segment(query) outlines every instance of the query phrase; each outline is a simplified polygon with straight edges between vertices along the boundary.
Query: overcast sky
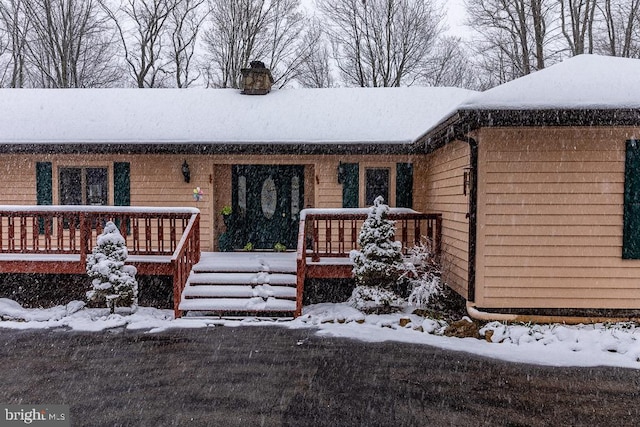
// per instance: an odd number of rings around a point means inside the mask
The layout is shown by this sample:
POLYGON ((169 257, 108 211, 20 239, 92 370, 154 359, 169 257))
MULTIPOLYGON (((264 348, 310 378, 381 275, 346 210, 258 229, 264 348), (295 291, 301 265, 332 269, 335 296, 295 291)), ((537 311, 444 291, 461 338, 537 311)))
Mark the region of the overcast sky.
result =
POLYGON ((449 28, 449 33, 462 37, 468 33, 468 31, 465 26, 466 14, 464 4, 464 0, 442 0, 444 4, 450 29, 449 28))

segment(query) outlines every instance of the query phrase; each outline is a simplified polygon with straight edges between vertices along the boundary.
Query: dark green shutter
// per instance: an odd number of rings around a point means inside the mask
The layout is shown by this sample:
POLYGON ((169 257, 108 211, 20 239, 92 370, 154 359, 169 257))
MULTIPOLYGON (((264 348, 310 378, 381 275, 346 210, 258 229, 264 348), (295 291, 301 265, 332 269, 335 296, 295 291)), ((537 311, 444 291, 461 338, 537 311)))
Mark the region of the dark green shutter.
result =
MULTIPOLYGON (((36 189, 37 205, 52 205, 53 200, 52 195, 52 162, 36 162, 36 189)), ((39 233, 44 234, 44 218, 38 218, 39 228, 39 233)))
POLYGON ((52 163, 48 162, 37 162, 36 165, 37 204, 40 205, 52 205, 52 163))
MULTIPOLYGON (((114 162, 114 206, 130 206, 130 163, 126 162, 114 162)), ((131 233, 130 222, 127 218, 126 224, 127 234, 131 233)), ((120 220, 116 219, 116 226, 120 229, 120 220)))
POLYGON ((114 165, 114 206, 130 206, 130 163, 126 162, 116 162, 114 165))
POLYGON ((640 259, 640 141, 636 140, 629 140, 626 144, 625 178, 624 209, 623 248, 623 259, 640 259))
POLYGON ((359 163, 341 163, 340 177, 343 187, 343 208, 357 208, 359 205, 359 163))
POLYGON ((397 163, 396 168, 396 207, 413 208, 413 165, 410 163, 397 163))

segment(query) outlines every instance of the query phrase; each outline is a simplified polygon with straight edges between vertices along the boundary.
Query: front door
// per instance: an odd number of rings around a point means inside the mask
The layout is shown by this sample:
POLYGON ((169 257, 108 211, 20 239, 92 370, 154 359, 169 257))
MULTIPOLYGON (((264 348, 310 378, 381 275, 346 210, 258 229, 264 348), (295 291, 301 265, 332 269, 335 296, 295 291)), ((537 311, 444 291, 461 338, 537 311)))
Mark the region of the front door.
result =
POLYGON ((234 165, 232 177, 234 222, 236 228, 234 246, 237 250, 243 248, 247 243, 251 243, 255 249, 273 249, 275 245, 279 243, 289 249, 295 249, 296 245, 299 217, 304 201, 304 166, 234 165))

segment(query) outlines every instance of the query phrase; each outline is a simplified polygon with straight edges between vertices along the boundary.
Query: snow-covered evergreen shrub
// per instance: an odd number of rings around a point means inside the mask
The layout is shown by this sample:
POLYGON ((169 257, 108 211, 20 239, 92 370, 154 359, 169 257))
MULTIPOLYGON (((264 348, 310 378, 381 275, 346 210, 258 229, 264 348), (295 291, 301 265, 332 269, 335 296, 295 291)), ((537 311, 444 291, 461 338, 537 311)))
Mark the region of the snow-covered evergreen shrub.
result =
MULTIPOLYGON (((361 249, 351 251, 350 258, 354 264, 353 271, 357 286, 372 288, 388 291, 396 295, 403 286, 405 270, 401 248, 401 243, 394 241, 395 231, 395 222, 388 219, 389 207, 384 202, 383 198, 379 196, 374 200, 374 204, 363 225, 358 238, 358 243, 361 249)), ((389 301, 396 300, 392 296, 379 299, 383 305, 388 305, 389 301)), ((366 297, 367 293, 362 293, 361 296, 366 297)))
POLYGON ((410 272, 411 292, 408 298, 408 304, 422 308, 426 308, 430 306, 434 298, 438 297, 442 293, 443 289, 440 278, 441 272, 439 265, 431 249, 431 246, 428 241, 424 241, 410 249, 408 260, 408 268, 410 272))
POLYGON ((105 224, 103 233, 98 236, 96 244, 92 252, 87 258, 86 272, 92 280, 92 289, 87 292, 87 298, 92 301, 104 301, 113 314, 116 306, 137 308, 138 284, 135 278, 136 267, 125 265, 128 254, 124 239, 115 224, 110 221, 105 224))

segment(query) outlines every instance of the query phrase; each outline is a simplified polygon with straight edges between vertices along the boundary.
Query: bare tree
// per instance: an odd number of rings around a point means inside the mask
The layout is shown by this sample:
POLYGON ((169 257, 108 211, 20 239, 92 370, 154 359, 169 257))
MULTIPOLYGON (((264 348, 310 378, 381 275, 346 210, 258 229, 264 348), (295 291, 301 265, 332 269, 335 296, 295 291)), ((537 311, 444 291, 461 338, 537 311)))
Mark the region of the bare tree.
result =
POLYGON ((261 47, 264 51, 257 50, 257 55, 261 58, 268 58, 266 62, 274 75, 274 85, 281 88, 285 86, 298 75, 301 65, 310 54, 310 47, 300 42, 303 37, 305 23, 304 16, 299 10, 300 4, 299 0, 271 0, 270 15, 266 29, 264 42, 261 47))
POLYGON ((26 48, 31 73, 38 86, 62 88, 108 86, 119 79, 116 66, 113 61, 114 51, 113 31, 108 24, 108 19, 102 14, 99 5, 93 0, 26 0, 24 5, 30 26, 26 48))
POLYGON ((172 49, 170 53, 176 88, 184 88, 188 87, 198 79, 199 74, 192 75, 196 44, 199 32, 207 14, 204 10, 205 0, 180 0, 172 11, 169 17, 169 26, 171 33, 172 49))
POLYGON ((302 41, 302 45, 308 47, 307 51, 308 53, 304 61, 301 62, 296 79, 303 87, 314 88, 322 88, 333 87, 335 84, 331 69, 330 60, 330 48, 325 38, 320 21, 314 20, 309 25, 308 31, 306 32, 302 41))
POLYGON ((466 51, 464 42, 458 37, 447 36, 438 40, 433 53, 429 59, 421 77, 420 83, 430 86, 438 86, 459 87, 473 89, 479 88, 479 83, 475 74, 471 63, 469 59, 469 52, 466 51))
POLYGON ((605 35, 604 39, 601 43, 601 52, 612 56, 633 57, 640 57, 640 0, 600 0, 601 5, 600 10, 603 16, 605 24, 605 35))
POLYGON ((205 35, 205 45, 210 59, 207 73, 210 85, 224 88, 229 87, 238 88, 240 84, 240 70, 247 66, 254 51, 259 35, 264 32, 267 24, 267 15, 264 11, 265 1, 242 0, 231 2, 222 2, 210 0, 210 28, 205 35))
POLYGON ((573 56, 585 53, 593 53, 594 41, 594 18, 597 4, 597 0, 559 0, 560 12, 561 30, 569 46, 571 55, 573 56))
POLYGON ((318 5, 328 24, 328 33, 332 44, 335 61, 345 83, 349 85, 364 86, 396 86, 412 84, 418 76, 425 60, 432 51, 435 41, 442 31, 441 21, 442 13, 431 0, 319 0, 318 5))
POLYGON ((251 60, 261 60, 267 63, 276 80, 275 85, 282 87, 296 76, 295 70, 301 62, 299 46, 304 23, 303 17, 299 12, 299 0, 250 0, 220 1, 210 0, 209 28, 204 37, 204 42, 207 53, 207 85, 217 87, 231 87, 236 88, 240 86, 241 69, 247 67, 251 60))
POLYGON ((546 67, 548 61, 556 60, 562 48, 557 45, 556 34, 549 33, 549 25, 555 25, 555 3, 550 0, 466 0, 469 22, 477 34, 473 41, 480 56, 480 66, 492 76, 485 76, 485 81, 497 84, 522 76, 546 67))
POLYGON ((142 88, 163 86, 168 77, 166 66, 168 59, 165 51, 170 36, 167 22, 176 5, 177 0, 127 0, 114 10, 103 0, 103 7, 117 27, 124 52, 124 59, 137 87, 142 88))
POLYGON ((7 52, 7 58, 2 65, 3 70, 0 82, 5 82, 7 86, 15 88, 24 86, 26 77, 25 63, 27 36, 30 27, 30 23, 26 13, 23 0, 2 0, 0 3, 0 25, 1 31, 4 35, 3 39, 0 39, 0 54, 7 52))

